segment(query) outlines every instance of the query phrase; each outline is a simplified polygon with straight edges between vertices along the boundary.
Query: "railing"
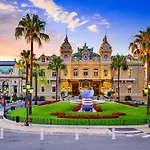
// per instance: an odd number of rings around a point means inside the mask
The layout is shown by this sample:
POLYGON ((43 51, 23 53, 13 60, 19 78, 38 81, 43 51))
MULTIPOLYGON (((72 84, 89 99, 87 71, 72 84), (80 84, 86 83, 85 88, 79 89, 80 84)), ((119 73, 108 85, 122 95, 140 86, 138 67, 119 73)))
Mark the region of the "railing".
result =
MULTIPOLYGON (((81 118, 77 119, 63 118, 50 119, 52 118, 47 119, 45 118, 33 118, 29 117, 29 123, 38 124, 55 125, 89 125, 87 126, 96 125, 108 125, 106 126, 115 125, 140 125, 149 124, 150 122, 150 118, 136 119, 122 119, 118 118, 108 119, 79 119, 81 118)), ((19 117, 19 122, 25 122, 25 117, 14 116, 11 116, 7 114, 6 113, 4 117, 10 120, 15 121, 19 117)))

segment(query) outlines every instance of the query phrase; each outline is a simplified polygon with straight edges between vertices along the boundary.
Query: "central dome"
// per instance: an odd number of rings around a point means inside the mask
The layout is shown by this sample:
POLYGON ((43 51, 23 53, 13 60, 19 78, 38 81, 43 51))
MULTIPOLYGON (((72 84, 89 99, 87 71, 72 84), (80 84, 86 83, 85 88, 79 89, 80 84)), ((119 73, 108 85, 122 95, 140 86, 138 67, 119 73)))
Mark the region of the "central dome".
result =
POLYGON ((100 47, 99 53, 100 52, 101 53, 103 51, 112 51, 112 48, 110 44, 108 43, 106 35, 105 36, 103 39, 103 41, 100 47))
POLYGON ((62 44, 60 48, 60 52, 68 51, 72 52, 72 48, 70 43, 69 43, 67 35, 66 36, 64 40, 64 43, 62 44))

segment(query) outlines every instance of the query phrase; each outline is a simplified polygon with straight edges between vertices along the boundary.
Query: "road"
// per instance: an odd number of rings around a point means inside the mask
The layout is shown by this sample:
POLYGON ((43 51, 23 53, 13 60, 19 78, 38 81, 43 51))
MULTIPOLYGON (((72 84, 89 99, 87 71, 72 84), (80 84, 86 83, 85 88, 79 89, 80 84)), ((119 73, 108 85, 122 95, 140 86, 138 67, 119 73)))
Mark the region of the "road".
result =
POLYGON ((150 144, 150 137, 148 138, 143 138, 140 136, 129 137, 123 136, 117 136, 117 140, 112 140, 110 136, 102 136, 90 135, 86 136, 82 135, 80 136, 79 134, 79 140, 75 140, 75 135, 62 135, 64 134, 57 135, 59 134, 51 135, 44 135, 44 141, 40 141, 40 134, 25 133, 6 131, 4 133, 4 139, 0 141, 0 150, 10 150, 14 149, 17 150, 28 150, 26 149, 33 150, 99 150, 97 149, 107 150, 149 150, 150 144))

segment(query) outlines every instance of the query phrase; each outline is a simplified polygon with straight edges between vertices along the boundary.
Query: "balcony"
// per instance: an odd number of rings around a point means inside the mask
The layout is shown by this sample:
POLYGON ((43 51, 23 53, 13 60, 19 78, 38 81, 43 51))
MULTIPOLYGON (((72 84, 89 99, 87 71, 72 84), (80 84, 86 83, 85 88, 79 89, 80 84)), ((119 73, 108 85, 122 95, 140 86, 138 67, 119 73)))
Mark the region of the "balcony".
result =
MULTIPOLYGON (((123 77, 125 78, 120 77, 119 80, 120 81, 135 81, 136 79, 132 77, 123 77)), ((114 81, 118 81, 118 77, 114 77, 113 80, 114 81)))

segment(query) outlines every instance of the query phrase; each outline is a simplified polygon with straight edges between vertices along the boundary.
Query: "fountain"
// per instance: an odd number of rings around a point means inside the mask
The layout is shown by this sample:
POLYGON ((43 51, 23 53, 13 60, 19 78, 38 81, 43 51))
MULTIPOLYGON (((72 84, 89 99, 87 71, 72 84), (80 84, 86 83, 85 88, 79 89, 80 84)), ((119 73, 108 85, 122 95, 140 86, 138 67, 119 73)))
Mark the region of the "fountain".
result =
POLYGON ((93 112, 93 105, 92 107, 93 104, 92 97, 94 94, 94 90, 93 89, 89 87, 85 87, 83 91, 80 92, 82 99, 82 112, 87 112, 85 111, 93 112))

